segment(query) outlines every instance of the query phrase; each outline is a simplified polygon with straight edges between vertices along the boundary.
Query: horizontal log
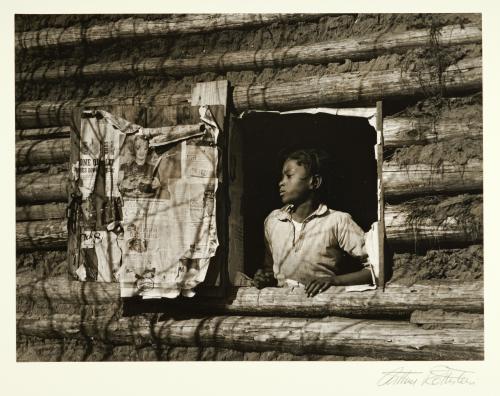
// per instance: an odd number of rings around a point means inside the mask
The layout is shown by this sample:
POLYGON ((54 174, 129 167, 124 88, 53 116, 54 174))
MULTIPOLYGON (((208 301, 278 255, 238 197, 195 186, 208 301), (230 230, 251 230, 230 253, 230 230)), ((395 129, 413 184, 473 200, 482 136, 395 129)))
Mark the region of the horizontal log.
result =
POLYGON ((405 116, 385 117, 383 123, 384 147, 395 147, 406 146, 414 144, 423 144, 444 141, 457 138, 481 138, 483 126, 482 123, 482 105, 473 105, 471 106, 464 106, 455 108, 440 114, 435 118, 424 116, 404 117, 405 116))
POLYGON ((230 29, 247 29, 277 23, 288 23, 306 20, 317 19, 326 14, 187 14, 183 16, 171 16, 165 19, 147 20, 140 18, 128 18, 105 24, 91 26, 87 28, 77 25, 64 28, 48 28, 39 30, 16 33, 16 49, 50 48, 56 46, 63 46, 87 44, 95 44, 108 40, 120 40, 138 38, 145 38, 164 37, 173 35, 199 33, 206 33, 214 31, 230 29))
POLYGON ((86 98, 79 100, 63 101, 59 102, 37 101, 32 101, 22 102, 16 105, 16 129, 40 128, 62 126, 74 124, 73 116, 73 111, 78 108, 108 108, 114 106, 156 106, 177 105, 189 103, 191 96, 191 92, 186 93, 159 94, 153 95, 138 95, 131 97, 104 97, 86 98))
POLYGON ((45 128, 23 129, 16 129, 16 140, 23 139, 47 139, 61 137, 69 137, 71 130, 71 126, 62 126, 58 127, 45 128))
MULTIPOLYGON (((456 299, 450 289, 451 285, 446 283, 431 282, 427 284, 416 284, 411 287, 394 285, 387 286, 384 292, 379 291, 349 292, 344 288, 334 288, 318 295, 312 299, 306 297, 303 289, 289 290, 291 289, 270 288, 259 291, 253 288, 239 288, 230 303, 225 305, 221 311, 234 313, 268 315, 274 315, 278 312, 292 316, 313 316, 338 315, 356 317, 379 317, 404 318, 418 306, 446 306, 456 299)), ((464 283, 455 284, 458 294, 468 295, 472 299, 461 306, 459 310, 470 311, 481 310, 482 300, 482 287, 477 283, 464 283)))
POLYGON ((46 221, 16 222, 16 250, 28 250, 62 248, 67 245, 67 239, 66 220, 47 220, 46 221))
POLYGON ((440 165, 436 166, 429 164, 417 164, 401 165, 392 161, 384 161, 383 168, 384 196, 389 200, 398 197, 416 195, 423 195, 443 193, 456 193, 482 190, 483 186, 483 163, 481 159, 472 158, 468 160, 466 164, 462 165, 451 163, 447 161, 443 161, 440 165))
MULTIPOLYGON (((398 33, 374 34, 367 36, 288 47, 208 54, 203 54, 198 57, 179 59, 165 59, 165 57, 149 58, 137 61, 127 60, 80 65, 63 65, 58 67, 44 66, 29 72, 16 73, 16 81, 25 81, 56 80, 74 78, 124 78, 142 75, 156 76, 161 75, 180 76, 211 72, 224 73, 228 71, 251 70, 288 67, 300 64, 323 64, 335 62, 343 62, 346 58, 355 61, 371 59, 385 52, 403 53, 411 49, 428 45, 431 35, 429 28, 398 33)), ((481 42, 482 34, 480 27, 475 25, 453 25, 444 27, 440 30, 439 41, 440 46, 461 45, 481 42)))
MULTIPOLYGON (((349 292, 343 287, 332 288, 312 298, 307 298, 302 288, 265 288, 261 290, 251 287, 235 288, 225 301, 206 297, 197 297, 181 301, 177 300, 167 301, 169 307, 182 307, 181 311, 233 314, 302 316, 307 317, 334 315, 361 317, 376 317, 409 318, 412 310, 426 310, 435 307, 457 311, 479 313, 483 312, 483 282, 456 282, 430 281, 415 284, 411 286, 394 284, 388 284, 384 292, 377 290, 358 292, 349 292)), ((118 283, 86 282, 71 281, 64 277, 37 279, 32 275, 17 275, 17 296, 39 300, 43 299, 74 304, 103 304, 107 306, 115 305, 118 311, 121 304, 119 287, 118 283)))
POLYGON ((394 246, 415 247, 423 245, 460 245, 481 242, 483 237, 482 208, 482 196, 469 196, 480 200, 477 202, 467 203, 465 198, 462 203, 457 197, 449 197, 450 207, 446 207, 446 200, 438 203, 430 203, 425 200, 420 203, 418 201, 405 203, 398 205, 390 205, 386 204, 384 212, 386 231, 386 237, 389 243, 394 246), (451 205, 457 198, 457 205, 455 211, 451 205))
POLYGON ((464 329, 445 329, 427 330, 406 322, 328 317, 319 319, 301 318, 243 316, 220 316, 180 320, 168 319, 156 322, 142 317, 120 318, 109 316, 86 318, 79 315, 54 314, 49 317, 21 316, 17 321, 17 334, 47 338, 75 338, 92 337, 101 341, 116 344, 162 344, 174 346, 222 347, 246 351, 260 351, 275 350, 297 354, 328 354, 352 356, 384 357, 399 360, 478 360, 483 358, 484 338, 482 330, 464 329))
POLYGON ((68 199, 68 185, 69 177, 67 173, 65 172, 52 175, 50 174, 39 172, 33 172, 16 176, 16 198, 18 203, 53 202, 51 201, 66 202, 68 199))
POLYGON ((464 92, 480 90, 482 85, 482 57, 462 60, 444 70, 440 79, 435 79, 435 74, 430 70, 424 70, 412 72, 403 71, 399 68, 391 70, 360 72, 350 72, 302 78, 298 78, 293 81, 273 84, 262 84, 258 83, 247 86, 235 86, 233 93, 233 101, 237 112, 251 109, 274 110, 314 107, 326 105, 374 104, 377 100, 398 99, 409 97, 422 97, 431 89, 445 88, 446 92, 451 95, 464 92))
POLYGON ((451 311, 446 311, 442 309, 433 309, 431 310, 417 310, 413 312, 410 319, 410 323, 426 326, 427 328, 439 326, 443 328, 447 327, 452 328, 458 327, 472 329, 482 329, 484 326, 484 315, 482 314, 467 313, 451 311))
POLYGON ((65 162, 69 160, 70 144, 69 138, 56 138, 58 139, 35 140, 23 140, 16 142, 16 166, 26 166, 36 164, 48 164, 65 162))
POLYGON ((16 114, 16 129, 40 128, 51 127, 56 127, 74 124, 73 114, 73 110, 81 106, 80 102, 74 101, 55 102, 37 101, 29 101, 17 104, 15 112, 16 114))
POLYGON ((69 172, 70 166, 69 162, 61 162, 63 163, 47 164, 41 163, 24 166, 16 166, 16 177, 19 177, 24 174, 34 173, 51 174, 49 175, 63 174, 61 173, 68 174, 69 172))
POLYGON ((48 204, 30 205, 20 206, 16 207, 16 222, 27 221, 39 220, 58 219, 65 219, 66 214, 67 203, 49 203, 48 204))
MULTIPOLYGON (((335 105, 368 104, 373 105, 377 100, 424 96, 429 89, 437 88, 442 81, 449 95, 481 90, 482 84, 482 58, 464 59, 455 65, 450 66, 443 72, 441 80, 437 81, 430 72, 403 72, 399 69, 382 71, 350 72, 294 79, 294 81, 272 84, 262 84, 240 85, 235 87, 233 93, 234 108, 238 112, 246 110, 280 110, 335 105)), ((157 106, 189 103, 191 97, 190 93, 148 95, 118 98, 114 97, 88 98, 78 101, 53 102, 37 101, 19 103, 16 107, 16 129, 56 126, 71 125, 71 111, 77 107, 93 107, 119 105, 157 106)))
POLYGON ((75 362, 88 361, 318 361, 359 361, 382 360, 382 357, 374 358, 359 356, 350 357, 335 355, 325 355, 311 354, 297 355, 290 353, 278 351, 250 352, 241 351, 233 349, 216 347, 194 347, 158 346, 112 345, 88 340, 46 339, 18 336, 22 340, 17 342, 16 355, 17 361, 30 362, 61 361, 71 361, 75 362))
MULTIPOLYGON (((97 317, 111 315, 123 316, 123 312, 120 306, 113 304, 106 305, 104 304, 97 305, 87 304, 80 304, 62 303, 56 300, 50 300, 46 298, 35 299, 16 296, 16 314, 18 318, 23 316, 36 315, 47 317, 56 314, 80 315, 82 317, 97 317)), ((69 273, 65 272, 62 276, 67 277, 69 273)))

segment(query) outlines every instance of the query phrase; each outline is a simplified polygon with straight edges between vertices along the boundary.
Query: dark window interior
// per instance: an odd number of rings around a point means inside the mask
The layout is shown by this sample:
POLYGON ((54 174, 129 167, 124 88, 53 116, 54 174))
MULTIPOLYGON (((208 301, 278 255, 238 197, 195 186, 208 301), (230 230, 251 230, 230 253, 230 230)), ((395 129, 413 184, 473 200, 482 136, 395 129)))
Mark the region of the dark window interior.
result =
POLYGON ((283 206, 278 193, 278 183, 281 173, 282 162, 286 154, 298 148, 320 148, 328 152, 332 158, 332 164, 329 173, 325 175, 327 187, 327 203, 330 208, 350 213, 353 218, 366 232, 377 218, 377 166, 374 153, 374 146, 376 142, 376 131, 365 118, 330 115, 326 113, 312 114, 303 113, 285 114, 266 112, 256 112, 245 115, 238 123, 243 137, 243 165, 244 179, 242 208, 244 219, 244 272, 251 276, 262 264, 264 249, 263 221, 272 210, 283 206))

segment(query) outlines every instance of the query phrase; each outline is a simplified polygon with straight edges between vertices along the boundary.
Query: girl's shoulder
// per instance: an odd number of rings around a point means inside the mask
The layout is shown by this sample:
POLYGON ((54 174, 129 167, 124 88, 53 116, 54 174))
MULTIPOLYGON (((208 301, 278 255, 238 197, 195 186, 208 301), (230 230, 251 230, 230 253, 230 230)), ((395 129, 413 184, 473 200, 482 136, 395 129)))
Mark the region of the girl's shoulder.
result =
POLYGON ((347 223, 353 221, 352 217, 349 213, 341 211, 330 209, 329 210, 328 217, 333 221, 339 223, 347 223))
POLYGON ((290 212, 291 208, 291 205, 286 205, 281 208, 277 209, 276 209, 270 212, 270 213, 266 218, 264 222, 265 225, 271 221, 277 220, 281 220, 283 221, 288 219, 291 218, 290 212))

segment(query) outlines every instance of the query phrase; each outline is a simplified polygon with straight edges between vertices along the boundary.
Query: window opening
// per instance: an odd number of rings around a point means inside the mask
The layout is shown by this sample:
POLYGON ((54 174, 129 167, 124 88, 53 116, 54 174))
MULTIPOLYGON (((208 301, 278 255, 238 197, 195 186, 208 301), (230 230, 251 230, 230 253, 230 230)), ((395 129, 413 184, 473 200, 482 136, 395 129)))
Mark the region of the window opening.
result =
MULTIPOLYGON (((246 275, 252 277, 257 269, 262 267, 264 255, 264 235, 263 228, 264 220, 271 211, 283 206, 279 195, 278 182, 281 175, 282 163, 287 154, 299 148, 317 148, 325 150, 331 156, 331 166, 326 175, 326 202, 330 208, 349 213, 357 224, 366 232, 379 220, 380 209, 379 204, 380 193, 378 179, 379 169, 376 156, 378 137, 375 122, 377 118, 375 108, 364 109, 342 109, 348 115, 336 115, 333 108, 313 112, 302 110, 282 113, 274 112, 255 111, 242 114, 237 121, 237 132, 240 136, 237 147, 230 147, 230 151, 241 151, 240 155, 243 178, 238 181, 241 185, 235 189, 242 190, 241 201, 233 204, 240 205, 242 225, 243 264, 238 264, 241 271, 246 275)), ((378 245, 374 251, 378 256, 378 245)))

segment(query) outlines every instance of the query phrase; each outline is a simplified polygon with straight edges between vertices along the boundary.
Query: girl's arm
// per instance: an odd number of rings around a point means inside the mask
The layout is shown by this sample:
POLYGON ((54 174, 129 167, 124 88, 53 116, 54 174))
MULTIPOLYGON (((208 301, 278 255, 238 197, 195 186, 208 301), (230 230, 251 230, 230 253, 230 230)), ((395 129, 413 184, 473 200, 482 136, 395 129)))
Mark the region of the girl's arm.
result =
POLYGON ((364 284, 371 283, 372 281, 372 277, 371 272, 369 268, 364 268, 360 270, 355 272, 335 276, 335 286, 344 286, 364 284))
POLYGON ((308 297, 312 297, 319 293, 327 290, 331 286, 342 286, 357 285, 362 284, 371 283, 372 279, 371 272, 369 268, 364 268, 358 271, 341 275, 334 275, 330 277, 326 278, 321 278, 311 281, 306 287, 306 293, 308 297))

